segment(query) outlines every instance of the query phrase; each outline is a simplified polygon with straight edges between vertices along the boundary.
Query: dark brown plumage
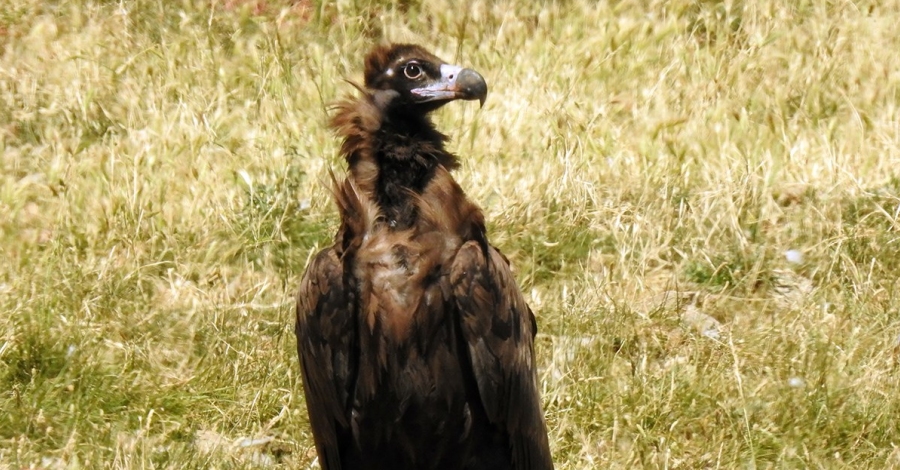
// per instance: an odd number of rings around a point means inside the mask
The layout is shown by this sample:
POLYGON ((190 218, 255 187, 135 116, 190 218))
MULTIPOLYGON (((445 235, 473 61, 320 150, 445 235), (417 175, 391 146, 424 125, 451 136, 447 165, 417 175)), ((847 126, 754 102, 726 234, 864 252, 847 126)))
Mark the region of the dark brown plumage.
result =
POLYGON ((535 320, 515 282, 506 259, 487 242, 482 211, 470 202, 448 171, 458 167, 456 157, 444 149, 445 136, 435 129, 427 114, 454 99, 484 99, 488 90, 482 77, 472 70, 451 66, 416 45, 377 46, 366 58, 363 96, 340 103, 330 124, 343 139, 341 150, 349 165, 349 176, 333 185, 341 222, 334 245, 318 253, 307 268, 298 295, 296 332, 307 406, 320 464, 325 470, 432 469, 544 470, 553 468, 540 401, 534 361, 535 320))

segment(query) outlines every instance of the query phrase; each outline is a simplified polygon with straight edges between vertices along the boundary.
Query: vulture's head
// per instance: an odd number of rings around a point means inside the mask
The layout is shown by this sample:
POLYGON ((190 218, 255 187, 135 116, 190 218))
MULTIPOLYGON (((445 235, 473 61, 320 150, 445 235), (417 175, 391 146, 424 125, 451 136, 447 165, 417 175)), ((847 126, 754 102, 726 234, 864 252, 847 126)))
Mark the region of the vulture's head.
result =
POLYGON ((479 100, 482 106, 487 94, 487 86, 482 76, 474 70, 446 63, 434 55, 416 45, 402 44, 378 46, 368 54, 365 63, 365 87, 375 92, 375 98, 383 106, 394 107, 398 105, 409 110, 424 114, 434 110, 451 101, 459 99, 468 100, 479 100))

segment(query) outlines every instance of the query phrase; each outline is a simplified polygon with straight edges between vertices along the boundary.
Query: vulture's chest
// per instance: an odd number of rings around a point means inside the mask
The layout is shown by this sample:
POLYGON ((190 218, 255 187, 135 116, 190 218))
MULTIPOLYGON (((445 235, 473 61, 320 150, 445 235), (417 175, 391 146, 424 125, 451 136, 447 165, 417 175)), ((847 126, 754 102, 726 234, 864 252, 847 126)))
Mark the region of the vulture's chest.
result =
POLYGON ((414 230, 396 232, 385 229, 368 235, 358 250, 354 263, 353 274, 359 288, 359 312, 363 326, 362 331, 380 337, 386 342, 398 345, 421 340, 432 335, 434 328, 445 322, 449 289, 447 274, 461 243, 456 237, 438 232, 418 233, 414 230))
POLYGON ((360 346, 360 359, 355 394, 353 419, 360 432, 359 439, 372 439, 372 443, 384 439, 384 419, 398 424, 394 438, 426 441, 439 438, 433 432, 464 436, 467 426, 469 393, 466 389, 456 321, 450 297, 449 268, 460 244, 457 240, 438 233, 412 234, 386 232, 369 235, 358 251, 353 269, 359 292, 357 333, 360 346))

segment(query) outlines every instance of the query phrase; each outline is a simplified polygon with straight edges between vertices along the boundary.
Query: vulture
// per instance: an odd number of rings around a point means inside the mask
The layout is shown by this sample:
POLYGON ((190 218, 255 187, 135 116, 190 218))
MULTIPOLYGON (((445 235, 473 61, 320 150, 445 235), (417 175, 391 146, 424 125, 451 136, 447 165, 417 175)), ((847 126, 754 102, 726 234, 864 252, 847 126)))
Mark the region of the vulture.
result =
POLYGON ((535 318, 517 286, 507 259, 488 242, 483 212, 469 200, 450 172, 458 167, 457 157, 444 148, 448 137, 436 130, 428 114, 453 100, 486 100, 487 84, 475 70, 448 64, 415 44, 378 45, 366 56, 360 96, 337 103, 329 125, 342 140, 340 152, 348 163, 348 175, 340 180, 332 173, 332 190, 341 221, 332 246, 317 253, 310 261, 298 291, 295 333, 310 424, 320 465, 324 470, 389 469, 545 470, 553 468, 539 392, 534 353, 535 318))

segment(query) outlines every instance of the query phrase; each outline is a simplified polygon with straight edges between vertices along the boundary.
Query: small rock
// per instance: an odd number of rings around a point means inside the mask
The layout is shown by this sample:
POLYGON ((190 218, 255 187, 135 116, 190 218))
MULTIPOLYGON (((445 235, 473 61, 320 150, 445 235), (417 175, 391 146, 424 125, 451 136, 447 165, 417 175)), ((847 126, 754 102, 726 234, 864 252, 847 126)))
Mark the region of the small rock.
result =
POLYGON ((272 437, 254 438, 242 438, 237 441, 237 446, 243 448, 251 447, 256 446, 261 446, 270 443, 275 439, 272 437))
POLYGON ((710 339, 715 340, 719 340, 720 338, 720 333, 718 329, 716 328, 710 328, 701 332, 702 335, 710 339))
MULTIPOLYGON (((45 468, 49 469, 54 468, 64 468, 67 466, 65 461, 57 457, 49 457, 43 456, 45 457, 41 457, 41 468, 45 468)), ((21 468, 26 468, 25 466, 21 468)))
POLYGON ((804 259, 803 255, 801 251, 794 249, 784 251, 784 255, 788 263, 795 264, 802 264, 804 259))
POLYGON ((227 450, 230 446, 230 442, 226 437, 212 430, 205 430, 203 431, 198 431, 195 436, 194 443, 195 446, 200 453, 207 454, 219 451, 227 450))
POLYGON ((269 467, 274 466, 276 462, 274 457, 267 453, 261 452, 254 452, 248 456, 247 460, 253 465, 259 467, 269 467))
POLYGON ((772 271, 773 277, 773 289, 772 293, 778 307, 784 309, 794 308, 804 303, 813 291, 814 287, 813 282, 809 279, 790 270, 777 269, 772 271))
POLYGON ((686 307, 682 316, 682 322, 686 325, 702 335, 710 339, 716 340, 720 339, 722 326, 720 322, 713 317, 700 310, 696 305, 691 304, 686 307))

